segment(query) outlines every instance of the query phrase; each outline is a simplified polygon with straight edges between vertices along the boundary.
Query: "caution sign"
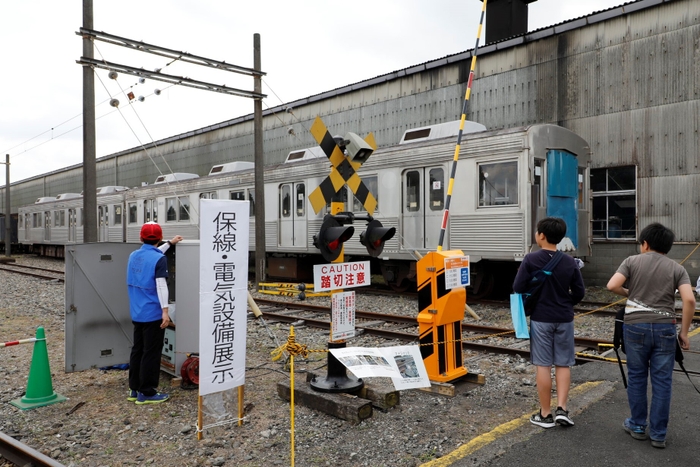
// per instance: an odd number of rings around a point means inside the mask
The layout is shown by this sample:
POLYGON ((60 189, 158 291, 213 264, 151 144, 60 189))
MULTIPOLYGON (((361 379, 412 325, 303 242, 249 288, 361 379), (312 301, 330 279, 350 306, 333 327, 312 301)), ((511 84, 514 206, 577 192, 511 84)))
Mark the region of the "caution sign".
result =
POLYGON ((463 256, 459 257, 451 257, 445 258, 444 264, 445 274, 445 289, 450 290, 459 287, 465 287, 470 285, 469 262, 469 256, 463 256))
POLYGON ((330 202, 333 196, 347 184, 355 196, 362 204, 367 212, 372 215, 377 205, 377 201, 357 173, 362 164, 377 147, 373 134, 369 134, 364 140, 353 133, 347 133, 342 140, 343 147, 339 146, 337 140, 330 133, 320 118, 317 116, 310 130, 312 135, 332 164, 331 172, 308 197, 316 214, 330 202))

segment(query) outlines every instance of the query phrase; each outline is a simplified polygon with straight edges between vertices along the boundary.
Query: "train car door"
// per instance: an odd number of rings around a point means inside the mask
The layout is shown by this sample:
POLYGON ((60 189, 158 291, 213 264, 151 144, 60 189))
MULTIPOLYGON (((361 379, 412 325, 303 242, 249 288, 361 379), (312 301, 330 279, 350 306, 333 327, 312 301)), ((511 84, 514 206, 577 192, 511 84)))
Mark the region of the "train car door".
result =
POLYGON ((77 222, 76 211, 73 207, 68 210, 68 242, 76 242, 76 228, 77 222))
POLYGON ((108 218, 109 214, 109 210, 108 206, 98 206, 98 242, 104 242, 108 241, 108 232, 109 220, 108 218))
MULTIPOLYGON (((405 170, 403 174, 402 205, 402 247, 406 249, 435 249, 438 245, 445 199, 445 171, 443 167, 429 167, 405 170)), ((443 245, 448 245, 446 237, 443 245)))
POLYGON ((565 220, 567 227, 566 237, 572 242, 574 248, 578 249, 578 165, 577 158, 569 152, 561 150, 548 150, 547 155, 547 216, 559 217, 565 220))
POLYGON ((288 183, 280 185, 279 191, 279 247, 306 247, 307 226, 306 217, 306 192, 304 183, 288 183))
POLYGON ((32 225, 30 221, 32 220, 32 215, 27 213, 25 214, 24 215, 24 240, 27 241, 31 239, 31 229, 32 225))
POLYGON ((51 227, 52 223, 51 212, 49 211, 45 211, 44 214, 44 241, 50 241, 51 239, 51 227))

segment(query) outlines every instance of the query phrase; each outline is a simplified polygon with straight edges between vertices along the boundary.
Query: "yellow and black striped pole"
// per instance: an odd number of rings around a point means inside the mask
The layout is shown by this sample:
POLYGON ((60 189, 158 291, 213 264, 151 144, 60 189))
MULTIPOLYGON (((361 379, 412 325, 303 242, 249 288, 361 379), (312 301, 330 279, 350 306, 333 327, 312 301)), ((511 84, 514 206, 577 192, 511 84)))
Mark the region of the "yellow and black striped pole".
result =
POLYGON ((475 71, 479 42, 480 38, 487 5, 487 0, 483 0, 483 4, 477 33, 476 44, 473 51, 469 76, 462 111, 457 141, 454 154, 450 177, 444 211, 442 221, 437 251, 442 251, 451 201, 452 192, 460 150, 461 142, 468 105, 475 71))
POLYGON ((446 260, 451 257, 460 257, 464 254, 461 250, 443 251, 443 246, 461 141, 474 74, 478 45, 486 9, 486 0, 484 0, 471 66, 451 172, 437 251, 428 253, 418 260, 417 268, 419 313, 417 319, 419 325, 420 351, 430 380, 443 383, 453 381, 468 373, 462 354, 462 324, 466 302, 466 291, 464 287, 447 288, 446 279, 446 260))

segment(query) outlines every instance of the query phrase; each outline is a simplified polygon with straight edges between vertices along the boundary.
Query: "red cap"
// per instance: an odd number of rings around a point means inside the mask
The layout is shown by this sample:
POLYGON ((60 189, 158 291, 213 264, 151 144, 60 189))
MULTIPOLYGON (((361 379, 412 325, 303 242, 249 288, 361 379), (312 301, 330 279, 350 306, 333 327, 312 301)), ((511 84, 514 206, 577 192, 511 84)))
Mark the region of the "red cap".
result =
POLYGON ((157 223, 153 222, 148 222, 143 225, 140 232, 140 238, 143 240, 149 240, 153 241, 161 240, 163 236, 161 227, 157 223))

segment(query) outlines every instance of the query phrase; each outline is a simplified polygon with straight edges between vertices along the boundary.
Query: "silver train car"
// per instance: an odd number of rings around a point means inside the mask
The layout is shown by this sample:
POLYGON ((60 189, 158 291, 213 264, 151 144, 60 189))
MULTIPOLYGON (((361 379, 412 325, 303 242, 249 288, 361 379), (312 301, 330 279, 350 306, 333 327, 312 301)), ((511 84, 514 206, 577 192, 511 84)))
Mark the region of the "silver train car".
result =
MULTIPOLYGON (((500 282, 509 286, 523 256, 537 247, 534 236, 536 222, 547 215, 565 218, 569 229, 559 248, 576 257, 590 256, 591 237, 589 176, 591 151, 585 140, 563 127, 547 124, 491 131, 478 124, 467 121, 462 141, 443 249, 460 250, 470 256, 471 290, 478 296, 489 295, 500 282)), ((386 283, 400 291, 415 285, 417 257, 437 248, 459 121, 406 131, 399 144, 377 150, 360 168, 359 175, 378 201, 373 217, 387 227, 396 227, 396 235, 387 241, 380 256, 372 259, 356 235, 344 244, 345 261, 371 260, 373 271, 383 276, 386 283)), ((250 255, 255 251, 254 168, 251 162, 234 162, 214 166, 208 175, 175 173, 161 176, 153 184, 135 188, 109 187, 98 189, 99 241, 139 242, 139 231, 144 222, 155 221, 161 224, 166 238, 177 234, 191 240, 199 237, 198 216, 200 199, 250 200, 250 255)), ((269 277, 300 282, 312 278, 311 265, 324 262, 313 242, 330 207, 315 213, 307 197, 329 174, 330 164, 318 147, 291 152, 283 164, 265 167, 265 241, 269 277)), ((41 198, 34 204, 19 209, 18 240, 38 253, 62 256, 64 245, 82 241, 82 196, 61 194, 52 199, 41 198)), ((365 216, 364 209, 347 187, 342 188, 346 211, 365 216)), ((360 233, 365 226, 355 224, 355 230, 360 233)))

